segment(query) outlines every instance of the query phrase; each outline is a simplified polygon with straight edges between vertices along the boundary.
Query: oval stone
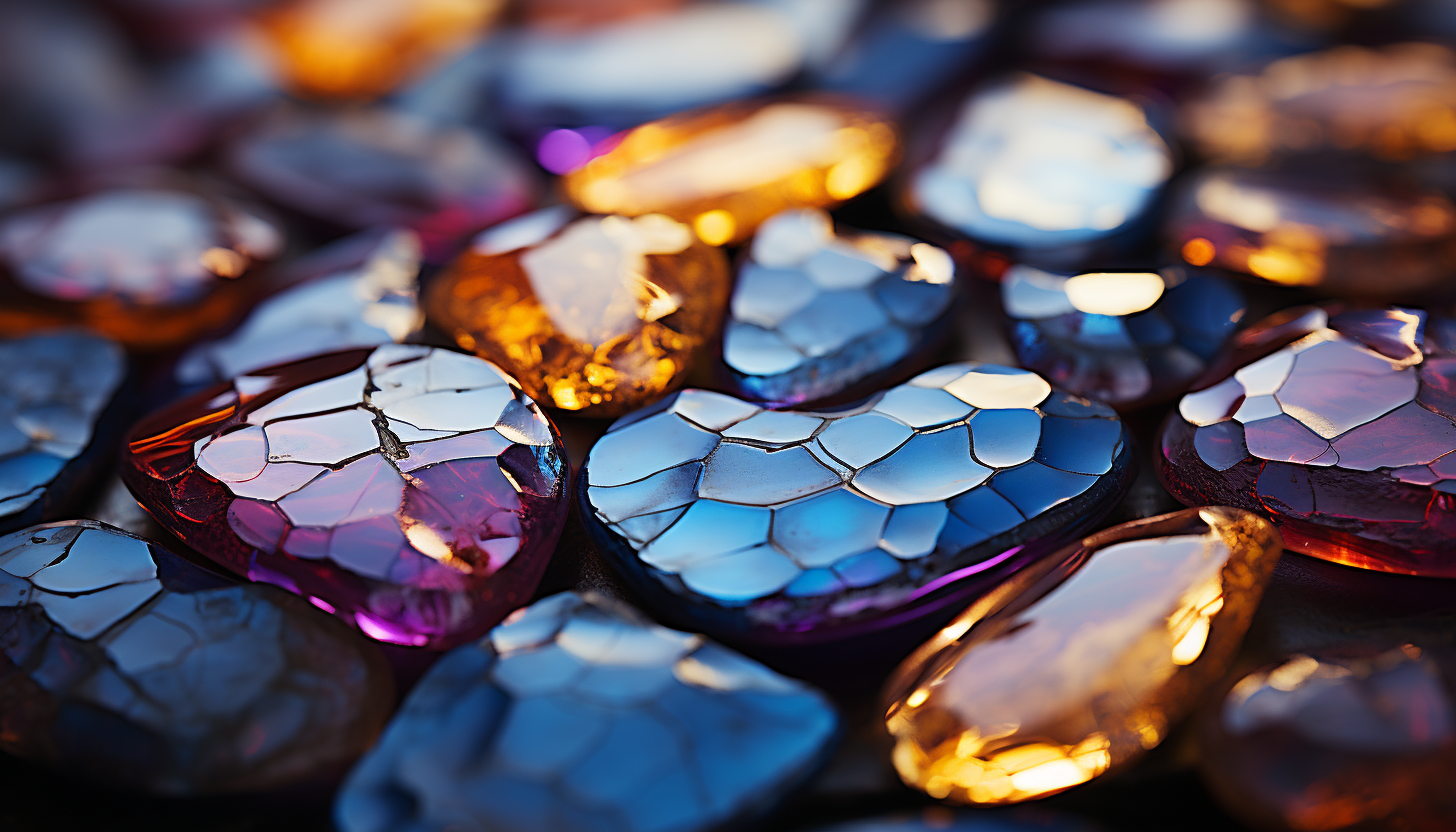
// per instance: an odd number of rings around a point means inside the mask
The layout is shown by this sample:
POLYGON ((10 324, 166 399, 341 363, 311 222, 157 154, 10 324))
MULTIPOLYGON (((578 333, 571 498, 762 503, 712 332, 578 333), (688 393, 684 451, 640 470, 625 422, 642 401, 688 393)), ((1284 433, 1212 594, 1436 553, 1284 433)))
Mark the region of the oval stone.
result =
POLYGON ((1294 310, 1268 320, 1241 337, 1257 347, 1245 351, 1232 374, 1202 390, 1184 396, 1162 427, 1159 477, 1173 496, 1186 504, 1223 503, 1263 513, 1279 525, 1289 549, 1353 566, 1409 574, 1456 577, 1450 542, 1456 530, 1456 378, 1456 323, 1399 307, 1341 312, 1334 307, 1294 310))
POLYGON ((163 526, 203 554, 247 578, 276 584, 311 599, 379 641, 441 649, 477 636, 532 596, 553 550, 568 509, 564 452, 552 424, 508 376, 479 358, 424 346, 387 345, 372 349, 327 354, 249 373, 171 405, 140 423, 132 432, 122 478, 141 503, 163 526))
POLYGON ((113 452, 122 428, 119 395, 128 373, 127 357, 115 343, 87 332, 66 330, 0 341, 0 457, 0 531, 6 531, 60 516, 75 507, 76 500, 95 484, 91 475, 113 452))
POLYGON ((1162 741, 1203 692, 1227 672, 1280 554, 1279 535, 1267 521, 1243 510, 1217 507, 1189 510, 1117 526, 1089 537, 1013 578, 965 612, 903 663, 886 687, 887 726, 895 741, 893 762, 906 783, 938 798, 973 804, 1017 803, 1058 793, 1128 764, 1162 741))
POLYGON ((739 267, 721 350, 722 371, 734 392, 750 399, 790 405, 835 397, 885 381, 947 336, 947 316, 956 292, 955 265, 946 250, 901 235, 836 231, 829 216, 821 210, 805 209, 778 214, 761 226, 739 267))
POLYGON ((1132 462, 1126 430, 1111 409, 1056 391, 1033 372, 965 362, 943 366, 847 408, 831 412, 773 411, 723 394, 691 389, 615 423, 590 451, 579 479, 581 507, 589 529, 622 577, 662 615, 734 642, 788 645, 823 642, 896 626, 966 601, 1015 569, 1067 542, 1105 514, 1125 490, 1132 462))
POLYGON ((589 416, 616 416, 646 405, 682 385, 697 356, 717 333, 726 304, 730 277, 726 259, 719 250, 698 240, 690 227, 663 216, 576 216, 570 209, 550 208, 486 231, 430 285, 425 302, 430 321, 464 348, 491 360, 511 373, 535 399, 589 416))
POLYGON ((70 521, 27 528, 0 539, 0 748, 14 755, 116 785, 175 795, 269 789, 334 776, 366 749, 383 726, 394 698, 392 675, 376 649, 302 600, 269 586, 235 584, 141 538, 92 521, 70 521))
POLYGON ((1246 311, 1242 292, 1228 281, 1211 274, 1171 267, 1156 271, 1050 272, 1025 265, 1014 265, 1001 277, 1001 298, 1018 364, 1038 372, 1063 389, 1128 410, 1163 401, 1189 388, 1222 353, 1246 311))
POLYGON ((462 646, 444 656, 415 687, 377 745, 356 767, 339 795, 334 813, 341 832, 390 832, 402 829, 475 829, 705 832, 756 817, 811 774, 826 757, 839 728, 835 710, 823 695, 699 636, 659 627, 631 608, 598 596, 563 592, 517 612, 477 644, 462 646))

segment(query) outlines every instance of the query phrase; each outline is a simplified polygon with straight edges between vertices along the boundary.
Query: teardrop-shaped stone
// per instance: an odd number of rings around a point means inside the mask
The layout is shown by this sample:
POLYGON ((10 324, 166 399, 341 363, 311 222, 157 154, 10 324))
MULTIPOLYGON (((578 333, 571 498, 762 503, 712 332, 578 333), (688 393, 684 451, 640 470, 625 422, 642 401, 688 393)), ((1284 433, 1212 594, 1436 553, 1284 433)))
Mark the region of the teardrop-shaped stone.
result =
POLYGON ((569 209, 553 207, 486 231, 429 286, 425 303, 430 321, 463 347, 489 359, 510 372, 532 397, 557 407, 594 416, 616 416, 649 404, 682 385, 699 352, 715 337, 727 302, 730 275, 724 254, 697 239, 690 227, 658 214, 631 219, 620 216, 577 216, 569 209))
POLYGON ((828 97, 802 96, 727 104, 651 122, 624 133, 612 148, 562 179, 566 197, 586 212, 635 216, 657 212, 691 225, 704 241, 715 245, 746 240, 768 217, 794 207, 832 207, 876 185, 899 159, 899 142, 893 124, 873 113, 828 97))
POLYGON ((1456 577, 1450 541, 1456 530, 1456 455, 1456 324, 1421 311, 1396 307, 1342 312, 1335 307, 1285 311, 1239 337, 1249 345, 1229 377, 1184 397, 1162 427, 1159 477, 1174 497, 1191 506, 1214 502, 1261 512, 1278 524, 1289 549, 1358 567, 1409 574, 1456 577))
POLYGON ((533 594, 560 533, 568 505, 564 451, 551 423, 509 377, 484 360, 441 349, 393 344, 375 348, 322 355, 249 373, 171 405, 134 427, 122 476, 134 495, 162 525, 198 551, 243 576, 281 586, 310 599, 381 641, 440 649, 476 637, 533 594))
POLYGON ((955 266, 946 250, 901 235, 835 230, 829 215, 820 210, 804 209, 777 215, 761 226, 739 267, 721 351, 722 368, 734 392, 751 399, 790 405, 847 395, 847 391, 877 388, 917 356, 921 357, 947 334, 946 317, 956 293, 955 266))
POLYGON ((334 807, 341 832, 391 832, 404 829, 621 830, 708 832, 756 818, 812 773, 826 757, 838 732, 838 716, 824 695, 706 639, 656 625, 627 605, 598 596, 563 592, 518 611, 477 644, 463 646, 442 657, 412 691, 380 741, 352 772, 334 807))
POLYGON ((1124 766, 1161 742, 1207 688, 1227 672, 1280 553, 1279 535, 1267 521, 1241 510, 1217 507, 1189 510, 1117 526, 1092 536, 1015 577, 974 605, 903 663, 886 688, 887 726, 895 741, 893 761, 904 781, 936 798, 974 804, 1016 803, 1054 794, 1124 766))
POLYGON ((141 538, 92 521, 70 521, 27 528, 0 539, 0 741, 5 752, 112 784, 174 795, 269 789, 333 776, 365 750, 383 726, 394 698, 392 677, 377 649, 298 598, 269 586, 233 583, 141 538))
POLYGON ((965 362, 943 366, 849 407, 829 412, 774 411, 719 393, 691 389, 615 423, 590 451, 579 479, 582 515, 614 567, 661 615, 727 639, 770 646, 818 643, 910 623, 979 594, 1005 575, 1074 538, 1111 508, 1126 488, 1131 462, 1126 432, 1113 410, 1057 391, 1033 372, 965 362))

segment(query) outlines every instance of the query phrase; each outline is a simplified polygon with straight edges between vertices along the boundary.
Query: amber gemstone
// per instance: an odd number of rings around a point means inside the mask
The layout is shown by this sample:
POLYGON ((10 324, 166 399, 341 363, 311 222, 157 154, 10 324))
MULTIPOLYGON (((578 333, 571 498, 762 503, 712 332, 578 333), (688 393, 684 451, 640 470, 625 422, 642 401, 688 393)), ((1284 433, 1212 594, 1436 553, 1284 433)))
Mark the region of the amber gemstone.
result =
POLYGON ((1085 539, 1035 569, 1023 572, 971 607, 901 665, 887 688, 887 727, 896 741, 892 759, 903 780, 935 797, 975 804, 1014 803, 1055 794, 1118 768, 1160 743, 1206 688, 1226 673, 1280 554, 1279 535, 1267 521, 1238 509, 1216 507, 1185 511, 1121 525, 1085 539))
POLYGON ((513 375, 532 397, 560 408, 597 416, 618 415, 649 404, 682 384, 697 354, 716 334, 726 305, 730 275, 724 254, 697 239, 689 227, 661 215, 577 217, 568 209, 548 209, 487 231, 430 286, 426 299, 428 319, 463 347, 497 363, 513 375))
POLYGON ((692 225, 701 238, 712 244, 743 241, 768 217, 792 207, 831 207, 876 185, 898 160, 899 142, 893 125, 878 115, 832 99, 809 96, 730 104, 651 122, 624 133, 614 148, 563 178, 567 196, 585 211, 633 216, 657 212, 692 225))
POLYGON ((1241 678, 1203 713, 1200 728, 1204 777, 1229 811, 1263 828, 1299 830, 1404 830, 1426 832, 1449 830, 1456 815, 1456 792, 1451 787, 1451 776, 1456 767, 1456 682, 1450 656, 1407 644, 1386 649, 1371 645, 1350 645, 1335 652, 1294 656, 1241 678))
POLYGON ((374 97, 383 95, 445 55, 465 47, 493 23, 505 4, 500 0, 289 0, 261 12, 256 19, 284 80, 296 90, 310 95, 330 97, 374 97))

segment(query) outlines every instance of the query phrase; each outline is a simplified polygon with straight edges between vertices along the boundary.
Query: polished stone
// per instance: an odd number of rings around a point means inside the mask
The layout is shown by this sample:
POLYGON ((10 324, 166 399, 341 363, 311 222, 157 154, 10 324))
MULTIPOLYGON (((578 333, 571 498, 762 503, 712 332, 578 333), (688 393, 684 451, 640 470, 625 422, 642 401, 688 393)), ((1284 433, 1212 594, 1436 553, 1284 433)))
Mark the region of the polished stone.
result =
POLYGON ((1132 271, 1053 273, 1025 265, 1014 265, 1001 276, 1001 298, 1018 364, 1043 375, 1059 388, 1127 410, 1165 400, 1186 390, 1223 351, 1246 311, 1241 291, 1229 282, 1213 274, 1178 268, 1139 272, 1132 271))
POLYGON ((1303 830, 1438 830, 1447 829, 1456 815, 1456 797, 1450 787, 1450 773, 1456 765, 1456 684, 1449 655, 1437 654, 1409 644, 1386 648, 1354 643, 1341 650, 1312 655, 1299 654, 1243 677, 1206 709, 1200 724, 1201 765, 1205 778, 1227 809, 1261 828, 1303 830))
POLYGON ((249 271, 282 253, 282 230, 238 203, 200 192, 152 187, 125 187, 19 211, 0 220, 0 285, 7 299, 0 307, 0 333, 16 334, 68 325, 83 325, 135 349, 154 350, 176 346, 221 325, 236 315, 250 294, 249 271))
POLYGON ((1056 391, 1030 371, 966 363, 940 367, 849 407, 830 412, 771 411, 726 395, 691 389, 617 422, 591 449, 579 479, 582 514, 614 567, 659 613, 736 642, 790 645, 841 639, 931 615, 984 590, 1005 575, 1074 538, 1109 509, 1124 491, 1131 461, 1126 432, 1111 409, 1056 391))
POLYGON ((380 641, 439 649, 476 637, 528 599, 536 588, 562 528, 567 508, 565 454, 551 424, 508 377, 484 360, 436 348, 392 344, 366 350, 331 353, 248 373, 165 408, 134 427, 122 474, 127 486, 164 527, 207 557, 252 580, 273 583, 304 596, 380 641))
POLYGON ((900 157, 895 126, 873 113, 830 98, 801 96, 727 104, 644 124, 622 135, 613 148, 562 179, 566 197, 587 212, 630 215, 661 213, 692 226, 703 240, 713 245, 744 241, 766 219, 789 208, 832 207, 876 185, 900 157))
POLYGON ((1187 505, 1218 503, 1262 512, 1279 524, 1289 549, 1353 566, 1409 574, 1456 577, 1449 539, 1456 524, 1456 460, 1456 414, 1453 324, 1417 310, 1394 308, 1345 311, 1310 308, 1283 313, 1241 337, 1254 345, 1226 379, 1183 397, 1162 428, 1158 475, 1170 492, 1187 505))
POLYGON ((578 216, 569 209, 550 208, 487 230, 430 285, 425 304, 431 323, 457 343, 506 369, 538 401, 591 416, 617 416, 654 402, 683 383, 698 356, 717 334, 726 305, 731 274, 722 252, 698 240, 690 227, 665 217, 578 216))
POLYGON ((955 265, 945 250, 900 235, 836 230, 829 216, 821 210, 805 209, 778 214, 761 226, 739 267, 722 345, 722 368, 734 392, 751 399, 791 405, 828 398, 881 381, 938 342, 946 333, 946 317, 956 292, 955 265))
POLYGON ((0 530, 8 530, 62 516, 92 484, 87 477, 100 459, 113 452, 120 426, 101 424, 104 414, 112 408, 129 370, 123 350, 109 340, 81 331, 62 331, 0 341, 0 530))
POLYGON ((887 726, 895 741, 893 761, 904 781, 936 798, 981 805, 1016 803, 1056 794, 1125 766, 1161 742, 1210 685, 1227 673, 1280 554, 1279 535, 1267 521, 1242 510, 1218 507, 1194 509, 1113 527, 1068 548, 1036 569, 1027 570, 969 609, 903 663, 886 688, 887 726))
POLYGON ((755 819, 818 768, 837 735, 838 717, 823 695, 701 637, 657 626, 632 608, 599 596, 562 593, 518 611, 477 644, 462 646, 444 656, 416 686, 376 747, 353 771, 336 801, 335 816, 341 832, 456 829, 553 830, 567 832, 704 832, 755 819))
POLYGON ((260 790, 325 779, 353 761, 382 729, 395 695, 389 669, 373 647, 298 598, 271 587, 234 584, 142 539, 89 520, 35 526, 0 538, 0 747, 11 754, 110 784, 174 795, 260 790))

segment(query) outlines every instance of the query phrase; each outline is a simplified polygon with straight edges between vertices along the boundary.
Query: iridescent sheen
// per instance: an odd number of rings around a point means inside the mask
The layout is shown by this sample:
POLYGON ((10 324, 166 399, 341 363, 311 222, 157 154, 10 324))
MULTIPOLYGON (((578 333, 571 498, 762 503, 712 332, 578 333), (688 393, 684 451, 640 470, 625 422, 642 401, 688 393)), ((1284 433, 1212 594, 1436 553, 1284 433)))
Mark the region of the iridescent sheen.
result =
POLYGON ((653 408, 619 420, 590 451, 579 479, 581 507, 593 534, 623 577, 662 613, 728 639, 786 644, 825 641, 908 621, 963 602, 1008 573, 1084 530, 1110 508, 1126 487, 1131 457, 1126 432, 1111 409, 1056 391, 1033 372, 969 363, 942 366, 853 406, 831 412, 771 411, 723 394, 687 389, 653 408))
POLYGON ((463 646, 444 656, 416 686, 378 744, 353 771, 336 801, 335 816, 341 832, 392 832, 405 829, 561 830, 568 832, 704 832, 757 818, 819 766, 837 735, 838 717, 823 695, 699 636, 660 627, 626 605, 597 596, 566 593, 548 597, 514 614, 478 644, 463 646))
POLYGON ((757 400, 790 405, 829 398, 883 379, 946 335, 946 317, 956 291, 954 262, 945 250, 898 235, 836 231, 827 213, 808 209, 779 214, 761 226, 738 270, 722 347, 722 365, 735 393, 757 400))
POLYGON ((234 584, 142 539, 89 520, 35 526, 0 538, 0 746, 11 754, 113 784, 174 795, 266 789, 328 778, 364 751, 383 726, 395 694, 389 670, 375 649, 300 599, 269 586, 234 584))

